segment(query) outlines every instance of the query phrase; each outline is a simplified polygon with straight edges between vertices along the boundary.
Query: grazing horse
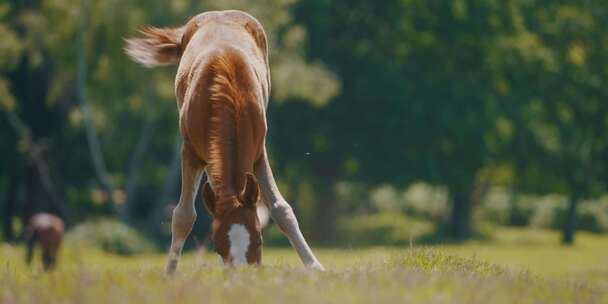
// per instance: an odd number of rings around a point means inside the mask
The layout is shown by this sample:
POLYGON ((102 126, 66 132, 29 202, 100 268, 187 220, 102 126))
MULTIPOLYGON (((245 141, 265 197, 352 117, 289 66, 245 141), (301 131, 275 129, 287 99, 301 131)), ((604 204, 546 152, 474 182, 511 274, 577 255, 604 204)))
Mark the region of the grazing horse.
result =
POLYGON ((58 217, 48 213, 37 213, 30 218, 26 232, 27 247, 26 256, 26 262, 30 265, 33 255, 34 247, 38 242, 42 251, 43 270, 48 271, 53 270, 56 264, 57 254, 60 247, 64 232, 64 222, 58 217))
POLYGON ((184 243, 190 232, 196 217, 194 201, 203 171, 207 172, 208 182, 204 185, 203 194, 206 207, 213 217, 212 230, 212 239, 223 264, 228 265, 260 264, 261 260, 261 247, 262 241, 259 220, 255 212, 258 199, 262 199, 270 211, 271 216, 291 242, 306 267, 319 270, 323 269, 306 242, 300 230, 293 210, 279 192, 270 167, 265 142, 267 129, 266 114, 271 84, 269 71, 267 39, 261 24, 248 14, 238 10, 205 12, 192 18, 184 25, 176 28, 160 28, 148 27, 141 30, 143 38, 126 39, 125 51, 133 60, 147 67, 174 64, 178 64, 175 82, 175 91, 179 116, 179 127, 183 142, 181 150, 181 164, 182 182, 179 202, 172 212, 172 239, 166 270, 170 274, 175 271, 184 243))

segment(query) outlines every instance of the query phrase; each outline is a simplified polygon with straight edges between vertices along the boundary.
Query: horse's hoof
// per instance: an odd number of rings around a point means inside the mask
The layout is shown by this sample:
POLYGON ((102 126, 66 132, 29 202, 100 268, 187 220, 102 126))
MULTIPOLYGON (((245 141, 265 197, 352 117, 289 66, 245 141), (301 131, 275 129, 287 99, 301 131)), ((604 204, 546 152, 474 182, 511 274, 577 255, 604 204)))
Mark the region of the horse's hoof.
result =
POLYGON ((308 269, 316 271, 324 272, 325 270, 324 266, 318 262, 315 262, 315 263, 308 265, 307 268, 308 269))
POLYGON ((169 260, 167 264, 165 269, 165 273, 167 276, 171 276, 175 273, 177 266, 177 260, 169 260))

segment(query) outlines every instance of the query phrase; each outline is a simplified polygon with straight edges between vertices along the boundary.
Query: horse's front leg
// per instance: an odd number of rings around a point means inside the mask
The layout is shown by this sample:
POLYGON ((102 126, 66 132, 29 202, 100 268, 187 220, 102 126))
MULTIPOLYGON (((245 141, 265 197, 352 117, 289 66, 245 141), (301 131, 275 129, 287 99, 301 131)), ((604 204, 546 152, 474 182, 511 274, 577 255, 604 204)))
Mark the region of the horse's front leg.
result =
POLYGON ((197 216, 195 209, 194 202, 200 183, 203 170, 205 166, 185 144, 182 144, 181 159, 181 172, 182 176, 181 191, 179 202, 173 211, 172 222, 172 240, 166 267, 166 274, 172 274, 175 272, 181 253, 184 244, 192 228, 197 216))
POLYGON ((306 267, 317 270, 324 270, 323 265, 317 260, 302 234, 299 227, 296 216, 291 206, 288 204, 279 191, 272 173, 265 148, 262 157, 256 162, 254 170, 259 183, 260 191, 262 195, 262 199, 270 211, 271 217, 277 224, 281 230, 287 237, 306 267))

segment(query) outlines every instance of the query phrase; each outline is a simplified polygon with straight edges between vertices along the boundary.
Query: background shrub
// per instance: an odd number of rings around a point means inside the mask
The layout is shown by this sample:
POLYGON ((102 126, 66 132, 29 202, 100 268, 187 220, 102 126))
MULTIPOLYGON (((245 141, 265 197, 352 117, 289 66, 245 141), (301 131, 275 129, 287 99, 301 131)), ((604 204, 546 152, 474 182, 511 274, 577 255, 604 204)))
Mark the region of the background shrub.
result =
POLYGON ((430 221, 409 216, 402 213, 392 212, 382 212, 369 215, 362 215, 354 217, 340 219, 338 223, 338 238, 343 245, 350 246, 391 245, 405 245, 411 242, 424 242, 434 235, 435 229, 435 225, 430 221))
POLYGON ((608 232, 608 197, 603 197, 597 201, 585 201, 581 203, 577 211, 578 229, 590 231, 595 232, 608 232))
POLYGON ((107 252, 122 255, 129 255, 153 251, 155 248, 153 244, 141 234, 134 229, 116 220, 110 219, 95 219, 97 220, 88 221, 78 225, 69 231, 66 236, 66 243, 75 246, 81 246, 83 245, 100 249, 107 252))

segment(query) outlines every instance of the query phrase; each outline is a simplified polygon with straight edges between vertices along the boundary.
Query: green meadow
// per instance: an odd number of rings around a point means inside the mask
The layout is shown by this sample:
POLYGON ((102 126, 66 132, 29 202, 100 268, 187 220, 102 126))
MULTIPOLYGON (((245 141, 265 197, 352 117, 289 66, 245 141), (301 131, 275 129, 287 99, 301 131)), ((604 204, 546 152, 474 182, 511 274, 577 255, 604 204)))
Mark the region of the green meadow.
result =
POLYGON ((471 242, 460 245, 419 246, 354 249, 315 249, 328 271, 321 273, 308 271, 302 268, 294 252, 288 248, 266 248, 264 252, 264 266, 256 268, 224 269, 217 266, 217 258, 211 253, 200 255, 186 252, 175 277, 167 277, 163 274, 164 254, 145 254, 129 256, 116 256, 83 246, 68 245, 64 247, 58 269, 52 274, 42 273, 39 261, 28 269, 23 261, 23 247, 0 246, 0 295, 3 303, 304 303, 591 303, 608 303, 608 237, 582 233, 578 235, 577 244, 571 248, 559 245, 558 233, 540 230, 505 229, 497 232, 493 240, 481 242, 471 242))

